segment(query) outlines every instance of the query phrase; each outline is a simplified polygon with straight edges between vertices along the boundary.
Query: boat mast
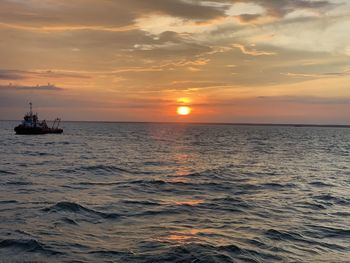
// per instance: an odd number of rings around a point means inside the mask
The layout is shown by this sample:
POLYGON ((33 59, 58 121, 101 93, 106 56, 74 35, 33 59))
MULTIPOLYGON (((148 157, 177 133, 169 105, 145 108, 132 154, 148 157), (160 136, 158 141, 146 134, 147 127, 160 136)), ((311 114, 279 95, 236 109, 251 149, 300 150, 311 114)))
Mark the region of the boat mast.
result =
POLYGON ((30 107, 30 116, 34 115, 32 113, 32 102, 29 103, 30 107))

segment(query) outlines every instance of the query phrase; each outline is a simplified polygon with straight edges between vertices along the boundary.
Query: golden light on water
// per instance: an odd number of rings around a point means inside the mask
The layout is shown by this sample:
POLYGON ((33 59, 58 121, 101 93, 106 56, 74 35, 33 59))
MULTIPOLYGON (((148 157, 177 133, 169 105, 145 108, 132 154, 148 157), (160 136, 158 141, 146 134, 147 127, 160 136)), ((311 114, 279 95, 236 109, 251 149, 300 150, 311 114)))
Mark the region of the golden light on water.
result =
POLYGON ((191 113, 192 109, 190 107, 186 106, 181 106, 177 107, 177 114, 185 116, 185 115, 189 115, 191 113))

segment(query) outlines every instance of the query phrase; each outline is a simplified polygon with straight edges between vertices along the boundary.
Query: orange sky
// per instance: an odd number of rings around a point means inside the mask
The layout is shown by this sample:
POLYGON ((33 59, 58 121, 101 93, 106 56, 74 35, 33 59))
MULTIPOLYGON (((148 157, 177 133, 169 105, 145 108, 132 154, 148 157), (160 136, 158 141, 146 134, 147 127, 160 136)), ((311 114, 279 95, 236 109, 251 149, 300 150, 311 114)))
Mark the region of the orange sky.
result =
POLYGON ((281 0, 217 0, 213 1, 191 0, 74 0, 0 0, 0 119, 20 119, 27 109, 28 101, 32 102, 42 118, 51 119, 58 116, 65 120, 138 121, 242 122, 279 123, 319 123, 350 124, 350 34, 350 2, 339 0, 301 0, 297 1, 281 0), (193 112, 185 117, 176 113, 177 106, 190 106, 193 112))

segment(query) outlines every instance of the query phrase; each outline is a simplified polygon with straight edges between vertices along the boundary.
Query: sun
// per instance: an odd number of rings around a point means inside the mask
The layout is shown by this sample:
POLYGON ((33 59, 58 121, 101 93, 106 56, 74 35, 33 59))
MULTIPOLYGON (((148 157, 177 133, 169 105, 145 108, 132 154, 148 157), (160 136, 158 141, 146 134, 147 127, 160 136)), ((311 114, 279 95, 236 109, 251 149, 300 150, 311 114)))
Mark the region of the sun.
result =
POLYGON ((189 115, 191 113, 192 109, 190 107, 186 106, 180 106, 178 107, 177 108, 177 114, 185 116, 183 115, 189 115))

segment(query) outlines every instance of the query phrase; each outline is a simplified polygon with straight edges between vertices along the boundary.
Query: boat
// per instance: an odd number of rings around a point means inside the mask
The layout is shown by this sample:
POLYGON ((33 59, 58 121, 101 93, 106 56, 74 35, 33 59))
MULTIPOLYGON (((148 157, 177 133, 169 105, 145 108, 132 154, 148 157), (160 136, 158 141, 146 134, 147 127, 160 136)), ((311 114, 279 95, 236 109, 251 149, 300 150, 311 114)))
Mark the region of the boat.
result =
POLYGON ((54 120, 52 127, 48 126, 45 120, 41 121, 39 121, 37 112, 34 114, 32 110, 32 104, 30 101, 29 106, 30 104, 30 110, 29 112, 25 114, 24 119, 21 124, 15 127, 14 130, 17 134, 25 135, 44 134, 59 134, 63 133, 63 129, 62 129, 58 127, 61 121, 61 119, 57 118, 54 120))

